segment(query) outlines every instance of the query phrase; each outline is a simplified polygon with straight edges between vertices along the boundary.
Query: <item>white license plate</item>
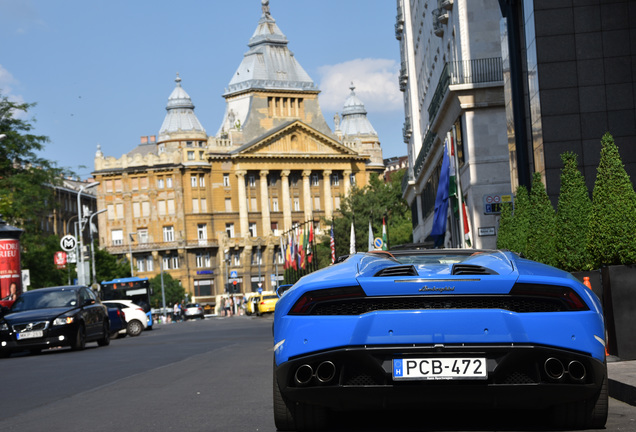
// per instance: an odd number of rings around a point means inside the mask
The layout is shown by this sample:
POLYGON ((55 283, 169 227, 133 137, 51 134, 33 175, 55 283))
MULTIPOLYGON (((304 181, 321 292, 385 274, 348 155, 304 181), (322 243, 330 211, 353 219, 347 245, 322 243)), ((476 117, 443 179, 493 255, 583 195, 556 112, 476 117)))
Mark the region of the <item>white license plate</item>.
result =
POLYGON ((17 335, 17 339, 19 340, 32 338, 36 338, 43 337, 43 331, 39 330, 40 331, 34 331, 18 333, 17 335))
POLYGON ((403 358, 403 359, 393 359, 393 378, 397 380, 443 380, 466 379, 487 379, 487 367, 485 358, 403 358))

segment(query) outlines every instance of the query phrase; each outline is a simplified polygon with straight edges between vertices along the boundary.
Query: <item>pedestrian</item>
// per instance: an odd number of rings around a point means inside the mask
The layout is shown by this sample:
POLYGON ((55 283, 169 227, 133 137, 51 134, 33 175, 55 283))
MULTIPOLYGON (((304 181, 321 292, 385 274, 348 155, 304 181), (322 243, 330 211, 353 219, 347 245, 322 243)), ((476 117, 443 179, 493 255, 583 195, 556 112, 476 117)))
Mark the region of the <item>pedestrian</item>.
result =
POLYGON ((179 321, 180 310, 179 305, 176 301, 173 307, 173 322, 175 322, 179 321))
POLYGON ((230 306, 231 308, 229 297, 226 297, 224 300, 224 314, 225 316, 229 316, 230 314, 230 306))

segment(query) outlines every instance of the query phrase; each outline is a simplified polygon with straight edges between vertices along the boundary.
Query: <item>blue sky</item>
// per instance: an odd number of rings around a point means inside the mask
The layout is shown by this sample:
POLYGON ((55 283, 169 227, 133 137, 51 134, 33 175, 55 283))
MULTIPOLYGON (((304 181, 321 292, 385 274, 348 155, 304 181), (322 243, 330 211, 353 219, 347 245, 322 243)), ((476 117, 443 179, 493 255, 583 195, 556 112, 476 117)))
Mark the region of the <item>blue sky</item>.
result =
MULTIPOLYGON (((215 134, 222 122, 225 104, 222 94, 240 63, 262 12, 259 0, 0 0, 0 92, 14 101, 36 103, 28 118, 35 118, 35 133, 48 136, 51 140, 42 156, 74 171, 83 179, 90 177, 98 143, 106 156, 120 157, 138 145, 141 136, 157 134, 164 118, 167 100, 174 87, 176 74, 180 73, 183 87, 192 98, 197 116, 209 135, 215 134)), ((406 155, 407 149, 402 138, 404 115, 402 94, 398 86, 400 55, 394 29, 396 10, 396 0, 270 0, 270 12, 289 41, 288 47, 321 90, 320 101, 324 116, 333 130, 333 114, 340 112, 353 81, 358 96, 365 104, 370 121, 378 133, 385 158, 406 155)))

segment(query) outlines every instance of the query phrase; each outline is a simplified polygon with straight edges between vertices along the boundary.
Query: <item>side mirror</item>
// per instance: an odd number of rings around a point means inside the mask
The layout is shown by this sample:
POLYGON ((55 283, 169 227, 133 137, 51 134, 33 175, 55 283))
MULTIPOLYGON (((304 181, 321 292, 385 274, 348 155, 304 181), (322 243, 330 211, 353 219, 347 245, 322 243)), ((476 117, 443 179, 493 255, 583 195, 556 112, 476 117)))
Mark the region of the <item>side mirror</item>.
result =
POLYGON ((283 294, 293 286, 293 284, 284 284, 286 285, 281 285, 276 291, 276 293, 279 298, 282 297, 283 294))

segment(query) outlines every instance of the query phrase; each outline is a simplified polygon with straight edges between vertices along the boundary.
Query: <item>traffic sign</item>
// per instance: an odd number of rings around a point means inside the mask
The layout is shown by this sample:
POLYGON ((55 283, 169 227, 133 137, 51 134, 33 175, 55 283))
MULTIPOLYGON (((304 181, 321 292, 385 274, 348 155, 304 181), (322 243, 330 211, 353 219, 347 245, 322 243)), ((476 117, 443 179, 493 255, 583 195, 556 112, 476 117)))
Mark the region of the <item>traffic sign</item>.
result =
POLYGON ((237 271, 233 270, 235 271, 231 271, 230 273, 230 277, 233 278, 237 278, 238 274, 237 275, 237 271))
POLYGON ((378 238, 380 237, 376 238, 375 238, 373 243, 375 248, 378 249, 382 249, 383 243, 383 242, 382 238, 378 238))
POLYGON ((71 235, 66 235, 61 239, 60 244, 61 247, 64 251, 69 252, 76 249, 77 243, 77 242, 75 237, 71 235))

